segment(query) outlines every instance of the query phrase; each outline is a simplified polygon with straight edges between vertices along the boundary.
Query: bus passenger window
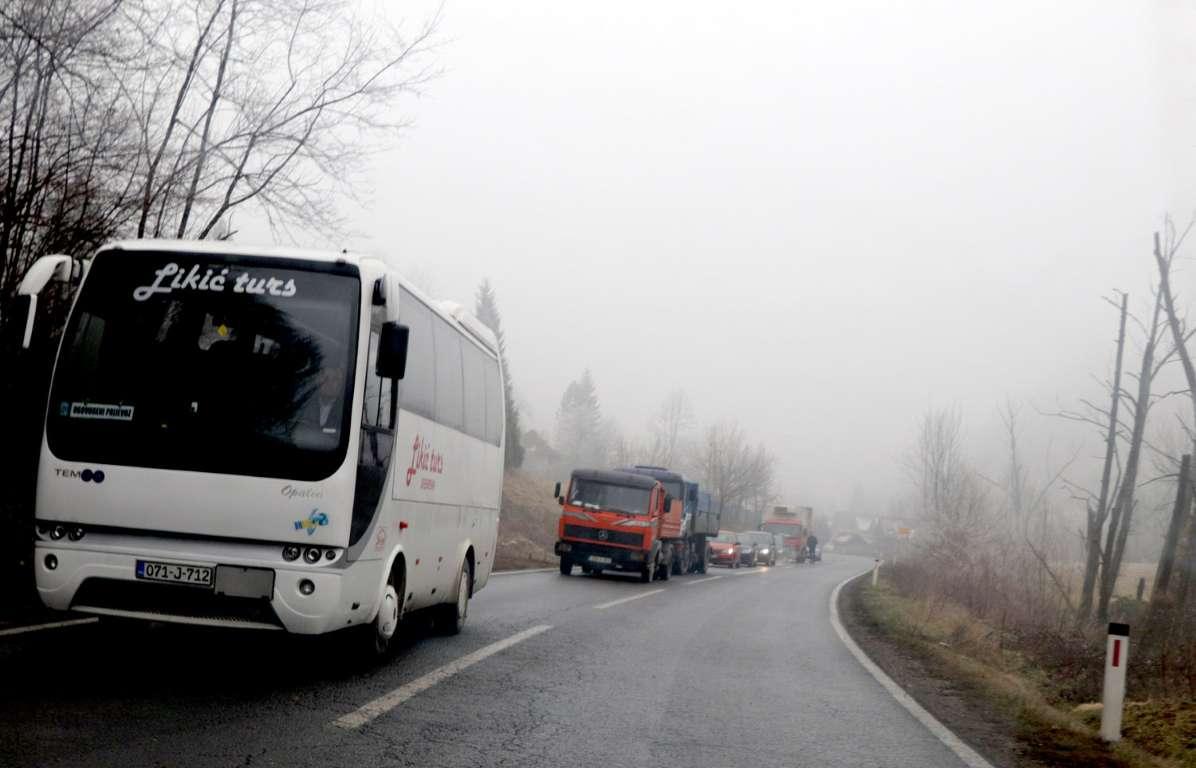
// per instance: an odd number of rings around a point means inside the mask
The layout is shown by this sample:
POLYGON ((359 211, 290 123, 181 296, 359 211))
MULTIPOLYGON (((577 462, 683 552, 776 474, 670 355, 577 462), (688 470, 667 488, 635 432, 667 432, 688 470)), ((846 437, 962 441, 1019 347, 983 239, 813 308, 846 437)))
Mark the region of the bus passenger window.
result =
POLYGON ((457 332, 439 317, 433 317, 435 347, 436 375, 435 420, 443 425, 459 430, 463 429, 463 411, 464 389, 462 373, 461 340, 457 332))
POLYGON ((405 376, 399 383, 399 403, 402 408, 428 418, 434 417, 435 363, 432 326, 432 311, 407 290, 400 289, 399 321, 409 328, 408 356, 405 376))
POLYGON ((500 373, 497 361, 487 356, 484 363, 486 412, 486 429, 485 440, 498 446, 501 442, 505 413, 505 404, 500 385, 500 373))
POLYGON ((484 372, 485 354, 472 343, 462 342, 465 403, 464 401, 464 425, 466 433, 478 439, 486 439, 485 428, 486 406, 484 372))

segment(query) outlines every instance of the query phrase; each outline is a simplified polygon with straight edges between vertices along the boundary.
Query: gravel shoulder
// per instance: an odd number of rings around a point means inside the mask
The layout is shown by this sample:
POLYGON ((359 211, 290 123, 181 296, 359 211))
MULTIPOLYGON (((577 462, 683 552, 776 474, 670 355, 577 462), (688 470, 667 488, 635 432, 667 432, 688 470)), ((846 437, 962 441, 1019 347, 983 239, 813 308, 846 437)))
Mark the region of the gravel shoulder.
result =
POLYGON ((1067 746, 1071 740, 1057 729, 1029 721, 1016 704, 1001 701, 981 683, 963 674, 938 654, 931 653, 902 638, 890 635, 869 610, 863 597, 868 578, 860 578, 841 589, 839 608, 844 628, 871 659, 928 711, 995 766, 1057 767, 1069 765, 1114 766, 1122 763, 1104 756, 1096 756, 1087 750, 1073 751, 1067 746))

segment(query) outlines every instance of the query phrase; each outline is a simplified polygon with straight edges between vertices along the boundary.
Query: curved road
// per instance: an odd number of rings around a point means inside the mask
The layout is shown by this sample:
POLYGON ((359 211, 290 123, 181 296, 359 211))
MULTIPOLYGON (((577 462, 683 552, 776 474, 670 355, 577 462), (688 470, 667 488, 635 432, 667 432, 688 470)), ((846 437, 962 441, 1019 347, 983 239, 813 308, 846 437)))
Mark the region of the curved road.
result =
POLYGON ((402 766, 815 766, 959 766, 960 761, 887 693, 842 646, 829 621, 828 597, 836 584, 870 566, 869 560, 828 555, 818 566, 725 570, 645 585, 628 578, 532 573, 497 576, 475 599, 465 632, 454 638, 431 637, 420 620, 409 621, 402 650, 390 664, 371 668, 354 659, 341 642, 253 633, 196 631, 165 627, 119 631, 92 624, 0 638, 0 766, 402 766))

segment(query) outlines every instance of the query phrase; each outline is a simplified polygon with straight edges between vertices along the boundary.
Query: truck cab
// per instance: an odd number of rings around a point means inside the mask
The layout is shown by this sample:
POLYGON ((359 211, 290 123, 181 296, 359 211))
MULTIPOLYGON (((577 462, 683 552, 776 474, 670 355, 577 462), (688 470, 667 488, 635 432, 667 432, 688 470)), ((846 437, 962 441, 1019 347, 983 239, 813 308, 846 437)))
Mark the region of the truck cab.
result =
POLYGON ((661 483, 667 492, 682 508, 678 526, 666 530, 662 535, 669 540, 672 574, 705 573, 708 565, 708 539, 718 534, 721 516, 714 511, 707 493, 704 506, 698 484, 686 480, 681 474, 664 467, 648 465, 636 465, 621 468, 617 471, 647 476, 661 483))
POLYGON ((672 552, 669 540, 677 537, 681 528, 682 505, 680 499, 674 500, 658 480, 644 475, 619 471, 576 469, 563 490, 559 482, 553 492, 562 508, 555 552, 560 557, 560 574, 570 575, 575 564, 588 574, 611 570, 638 573, 644 582, 657 578, 668 579, 672 552))

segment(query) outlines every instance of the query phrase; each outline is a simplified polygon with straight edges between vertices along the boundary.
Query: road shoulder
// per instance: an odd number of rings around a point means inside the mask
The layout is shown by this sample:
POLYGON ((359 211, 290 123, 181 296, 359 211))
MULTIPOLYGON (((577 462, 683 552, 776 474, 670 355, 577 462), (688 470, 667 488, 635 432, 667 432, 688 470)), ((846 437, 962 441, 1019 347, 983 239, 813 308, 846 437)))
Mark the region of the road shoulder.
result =
MULTIPOLYGON (((955 734, 996 766, 1030 766, 1093 765, 1088 754, 1082 762, 1067 760, 1065 755, 1053 754, 1045 761, 1039 747, 1028 737, 1033 733, 1016 707, 997 701, 992 695, 936 654, 930 653, 905 639, 889 634, 869 610, 863 595, 868 583, 867 578, 857 578, 841 590, 839 608, 842 623, 851 637, 875 663, 923 707, 955 734)), ((1117 761, 1097 765, 1121 765, 1117 761)))

